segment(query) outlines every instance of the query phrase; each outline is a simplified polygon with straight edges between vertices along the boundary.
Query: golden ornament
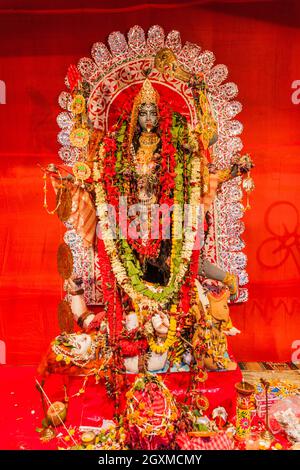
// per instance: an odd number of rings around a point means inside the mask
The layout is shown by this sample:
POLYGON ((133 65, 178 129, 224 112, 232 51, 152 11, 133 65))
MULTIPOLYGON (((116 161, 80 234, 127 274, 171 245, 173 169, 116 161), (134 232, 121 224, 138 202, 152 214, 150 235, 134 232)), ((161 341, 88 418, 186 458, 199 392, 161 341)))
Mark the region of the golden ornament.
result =
POLYGON ((71 133, 70 134, 70 141, 72 145, 76 147, 81 148, 85 147, 88 143, 89 139, 89 133, 88 129, 80 127, 73 129, 71 133))
POLYGON ((91 175, 91 170, 89 166, 84 162, 83 162, 80 161, 75 163, 72 169, 74 175, 77 180, 84 181, 88 179, 91 175))
POLYGON ((206 411, 209 407, 209 400, 203 395, 199 395, 195 397, 195 401, 196 405, 199 410, 206 411))
POLYGON ((159 100, 158 94, 152 85, 151 81, 147 78, 146 78, 138 95, 141 104, 150 104, 157 103, 159 100))
POLYGON ((169 75, 172 79, 173 76, 180 80, 184 82, 188 82, 191 78, 191 74, 186 71, 180 66, 174 53, 171 49, 167 48, 163 48, 156 53, 155 60, 155 66, 157 70, 163 74, 169 75))
POLYGON ((78 94, 73 98, 71 105, 71 110, 73 114, 80 114, 84 112, 85 110, 85 99, 82 95, 78 94))

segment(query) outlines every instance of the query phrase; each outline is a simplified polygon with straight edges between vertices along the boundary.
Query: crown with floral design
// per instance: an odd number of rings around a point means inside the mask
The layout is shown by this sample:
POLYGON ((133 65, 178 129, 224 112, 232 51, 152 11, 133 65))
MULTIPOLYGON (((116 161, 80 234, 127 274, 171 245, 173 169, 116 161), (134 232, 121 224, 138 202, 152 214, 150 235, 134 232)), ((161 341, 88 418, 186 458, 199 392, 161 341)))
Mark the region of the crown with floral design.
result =
POLYGON ((153 103, 157 104, 159 100, 159 95, 157 91, 154 88, 149 78, 146 78, 142 86, 140 91, 137 96, 137 102, 139 105, 144 104, 153 104, 153 103))

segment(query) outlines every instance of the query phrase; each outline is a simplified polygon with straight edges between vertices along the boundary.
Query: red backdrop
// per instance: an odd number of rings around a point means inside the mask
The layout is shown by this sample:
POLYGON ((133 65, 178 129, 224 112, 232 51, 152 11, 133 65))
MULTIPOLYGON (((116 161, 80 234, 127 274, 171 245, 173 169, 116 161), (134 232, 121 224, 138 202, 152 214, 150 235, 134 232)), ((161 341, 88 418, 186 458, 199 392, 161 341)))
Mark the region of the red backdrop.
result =
POLYGON ((250 298, 248 304, 232 308, 233 321, 244 332, 231 343, 238 360, 290 360, 293 340, 300 339, 299 290, 300 270, 299 241, 299 153, 299 127, 300 105, 292 100, 292 82, 300 78, 299 64, 300 50, 300 9, 297 1, 222 1, 164 2, 154 1, 147 5, 134 0, 101 2, 83 1, 66 1, 22 2, 0 1, 0 79, 6 83, 6 104, 0 104, 0 155, 0 202, 1 298, 0 339, 6 343, 8 364, 25 364, 37 362, 52 337, 58 332, 56 307, 61 295, 61 282, 56 270, 56 252, 63 230, 57 218, 46 214, 43 208, 42 175, 37 165, 58 161, 57 127, 55 119, 58 112, 57 98, 61 90, 68 65, 89 54, 91 45, 97 41, 104 41, 112 30, 127 32, 132 25, 139 24, 147 30, 152 24, 160 24, 167 32, 173 29, 180 30, 183 40, 198 43, 205 49, 213 50, 219 63, 226 63, 230 72, 229 79, 237 83, 240 91, 239 98, 245 108, 239 117, 244 124, 243 138, 246 150, 252 154, 256 164, 255 172, 256 190, 251 199, 252 209, 245 217, 246 231, 243 237, 247 244, 250 298))

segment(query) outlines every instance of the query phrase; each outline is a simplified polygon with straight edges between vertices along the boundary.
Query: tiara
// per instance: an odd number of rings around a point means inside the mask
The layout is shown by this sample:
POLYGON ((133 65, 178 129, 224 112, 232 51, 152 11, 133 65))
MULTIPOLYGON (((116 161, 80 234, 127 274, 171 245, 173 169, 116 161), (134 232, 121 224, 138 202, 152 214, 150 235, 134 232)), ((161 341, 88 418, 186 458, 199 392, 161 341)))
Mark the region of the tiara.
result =
POLYGON ((143 104, 151 104, 155 103, 157 104, 159 100, 159 95, 157 91, 155 90, 150 81, 148 78, 146 78, 139 93, 138 94, 138 101, 140 105, 143 104))

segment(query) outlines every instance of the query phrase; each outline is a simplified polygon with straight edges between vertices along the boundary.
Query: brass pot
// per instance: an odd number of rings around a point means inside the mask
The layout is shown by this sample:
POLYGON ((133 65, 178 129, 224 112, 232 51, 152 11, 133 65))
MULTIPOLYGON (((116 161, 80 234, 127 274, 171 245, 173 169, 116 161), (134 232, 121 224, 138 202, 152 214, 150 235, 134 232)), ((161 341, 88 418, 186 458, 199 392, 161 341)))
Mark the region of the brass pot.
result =
POLYGON ((96 435, 95 434, 93 431, 87 431, 83 433, 82 432, 81 438, 82 444, 86 446, 88 445, 95 444, 96 435))

